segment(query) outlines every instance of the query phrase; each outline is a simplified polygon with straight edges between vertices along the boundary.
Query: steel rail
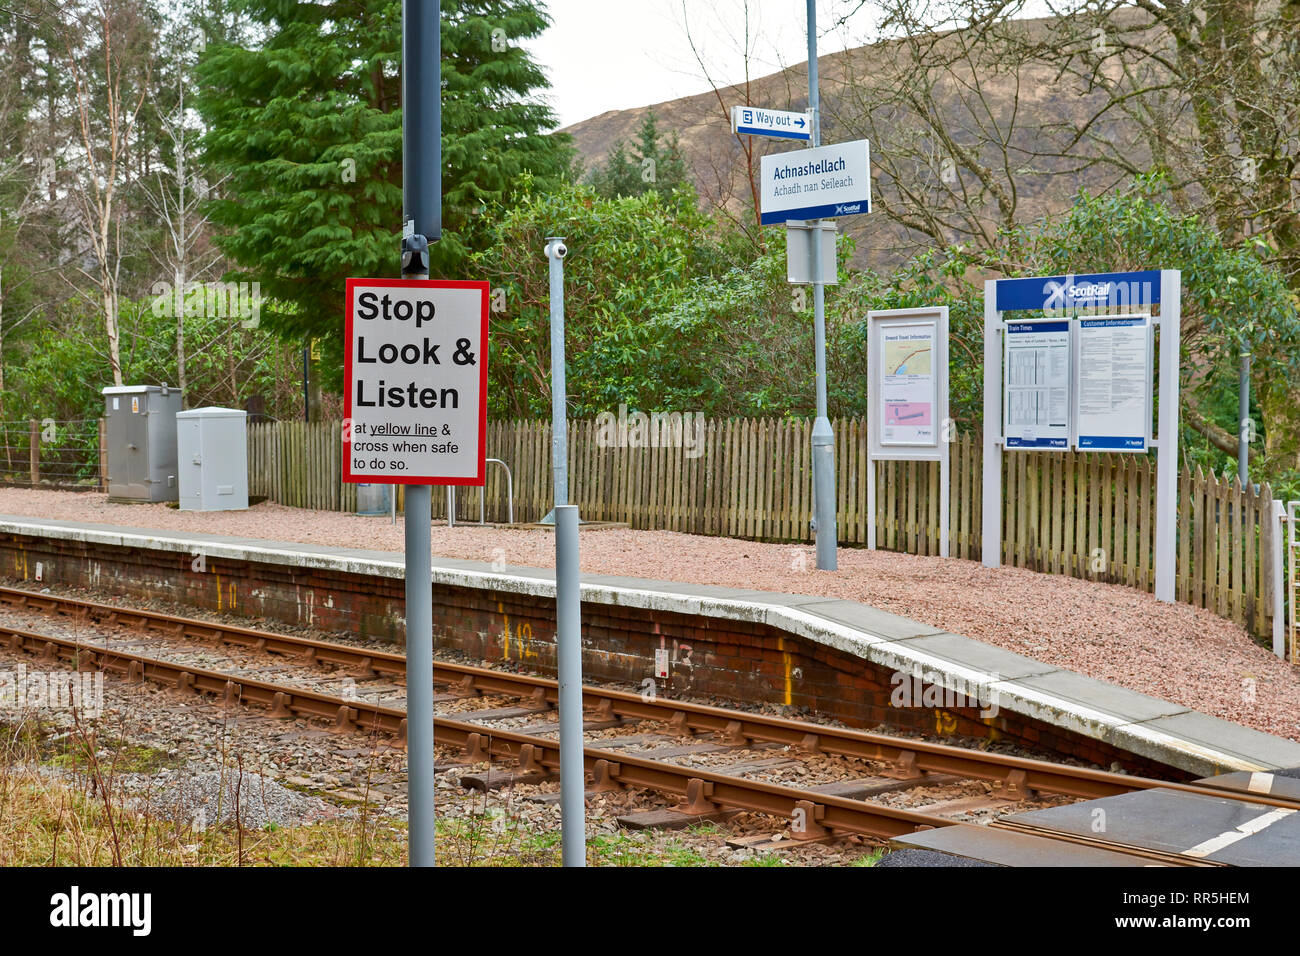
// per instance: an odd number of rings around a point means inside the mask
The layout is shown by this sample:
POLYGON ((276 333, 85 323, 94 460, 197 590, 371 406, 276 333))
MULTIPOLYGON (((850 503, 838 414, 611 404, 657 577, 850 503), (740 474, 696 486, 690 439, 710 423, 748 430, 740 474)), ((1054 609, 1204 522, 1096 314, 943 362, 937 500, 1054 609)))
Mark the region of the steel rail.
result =
POLYGON ((403 654, 354 647, 337 643, 274 633, 218 622, 188 618, 161 612, 123 607, 47 593, 38 593, 0 586, 0 603, 22 609, 56 613, 109 625, 120 625, 164 632, 170 636, 215 641, 275 654, 300 656, 346 667, 354 667, 391 677, 405 677, 405 658, 403 654))
MULTIPOLYGON (((656 697, 588 685, 583 690, 584 704, 605 719, 666 721, 679 734, 717 734, 733 744, 768 743, 820 754, 896 764, 905 775, 950 774, 997 783, 1009 792, 1040 791, 1090 800, 1143 789, 1161 788, 1288 809, 1300 809, 1300 800, 1248 793, 1207 784, 1173 782, 876 733, 656 697)), ((238 626, 0 586, 0 603, 27 609, 57 612, 102 623, 145 628, 178 637, 210 640, 389 677, 404 677, 404 655, 303 637, 283 635, 238 626)), ((452 687, 458 696, 497 695, 527 698, 554 707, 558 702, 558 684, 554 679, 434 660, 434 682, 452 687)))
MULTIPOLYGON (((683 812, 703 815, 720 810, 752 811, 791 821, 800 816, 809 835, 855 834, 884 840, 928 828, 975 826, 939 816, 743 778, 715 771, 667 763, 594 747, 585 747, 584 764, 597 792, 635 787, 683 797, 683 812)), ((0 639, 12 651, 38 655, 49 663, 68 664, 81 671, 99 669, 120 674, 133 681, 149 680, 177 690, 218 695, 230 706, 257 704, 270 708, 272 717, 321 717, 334 720, 334 728, 343 731, 377 731, 395 736, 398 745, 405 736, 406 718, 401 709, 209 670, 129 652, 87 644, 78 639, 37 633, 0 625, 0 639)), ((466 750, 466 763, 501 757, 515 760, 520 776, 553 774, 560 766, 559 741, 435 716, 434 730, 437 743, 466 750)), ((1129 855, 1150 856, 1127 847, 1098 844, 1129 855)), ((1217 864, 1183 858, 1167 861, 1196 866, 1217 864)))

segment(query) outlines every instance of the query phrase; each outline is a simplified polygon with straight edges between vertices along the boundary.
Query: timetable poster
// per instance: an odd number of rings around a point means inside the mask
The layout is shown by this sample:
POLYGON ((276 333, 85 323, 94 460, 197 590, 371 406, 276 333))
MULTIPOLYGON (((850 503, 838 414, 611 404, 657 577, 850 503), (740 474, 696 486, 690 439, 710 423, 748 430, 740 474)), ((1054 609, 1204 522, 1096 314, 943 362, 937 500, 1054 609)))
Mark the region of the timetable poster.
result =
POLYGON ((1012 449, 1068 450, 1070 435, 1069 399, 1070 371, 1070 328, 1068 320, 1007 323, 1006 329, 1004 391, 1003 400, 1005 447, 1012 449))

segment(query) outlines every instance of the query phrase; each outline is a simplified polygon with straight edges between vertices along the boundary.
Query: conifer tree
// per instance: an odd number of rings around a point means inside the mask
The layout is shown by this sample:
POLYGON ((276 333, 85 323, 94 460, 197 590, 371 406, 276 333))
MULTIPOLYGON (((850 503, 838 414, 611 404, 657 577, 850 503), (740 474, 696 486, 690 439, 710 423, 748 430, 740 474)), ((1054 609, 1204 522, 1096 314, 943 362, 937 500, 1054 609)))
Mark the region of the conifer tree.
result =
MULTIPOLYGON (((257 43, 210 43, 200 66, 200 109, 207 126, 206 159, 227 178, 223 197, 209 211, 214 222, 228 230, 219 243, 241 269, 236 278, 260 281, 267 324, 290 335, 321 337, 329 367, 341 341, 344 278, 396 274, 402 222, 401 23, 401 0, 238 0, 233 6, 250 20, 257 43)), ((536 183, 559 182, 570 164, 567 138, 551 132, 557 124, 551 109, 535 97, 546 77, 520 44, 542 32, 550 20, 538 4, 524 0, 442 0, 443 238, 432 249, 432 276, 458 276, 468 253, 485 240, 478 221, 487 208, 512 201, 512 184, 528 171, 536 183)))
POLYGON ((689 185, 687 171, 676 133, 665 141, 659 130, 657 118, 652 110, 647 112, 638 131, 637 142, 630 150, 628 144, 620 140, 613 145, 604 163, 597 166, 589 173, 588 181, 603 198, 616 198, 622 196, 637 196, 653 190, 666 196, 679 187, 689 185))

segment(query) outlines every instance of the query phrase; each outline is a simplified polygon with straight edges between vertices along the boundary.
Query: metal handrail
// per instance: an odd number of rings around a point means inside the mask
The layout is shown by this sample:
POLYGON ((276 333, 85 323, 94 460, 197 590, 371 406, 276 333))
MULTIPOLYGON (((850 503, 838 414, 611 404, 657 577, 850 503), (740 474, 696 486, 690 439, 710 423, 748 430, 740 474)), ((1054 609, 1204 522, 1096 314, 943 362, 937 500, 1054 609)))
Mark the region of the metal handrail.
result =
MULTIPOLYGON (((511 470, 505 461, 495 458, 486 458, 484 462, 500 464, 505 471, 507 483, 508 524, 514 524, 513 499, 513 482, 511 470)), ((454 527, 456 506, 456 495, 455 486, 448 485, 447 490, 447 524, 449 528, 454 527)), ((485 487, 480 495, 480 515, 479 526, 485 525, 485 506, 486 496, 485 487)))
MULTIPOLYGON (((507 463, 501 459, 491 458, 487 458, 485 462, 492 463, 496 463, 502 466, 505 471, 507 482, 508 523, 513 525, 514 521, 513 512, 513 484, 511 471, 507 463)), ((485 493, 483 494, 480 501, 480 524, 484 524, 485 493)))

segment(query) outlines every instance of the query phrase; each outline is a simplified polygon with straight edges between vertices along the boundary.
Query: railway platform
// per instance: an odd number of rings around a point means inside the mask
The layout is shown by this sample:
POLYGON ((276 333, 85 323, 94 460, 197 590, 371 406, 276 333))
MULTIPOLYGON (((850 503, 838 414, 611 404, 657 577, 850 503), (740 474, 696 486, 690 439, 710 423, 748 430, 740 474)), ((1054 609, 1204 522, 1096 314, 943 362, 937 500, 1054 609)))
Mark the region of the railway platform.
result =
MULTIPOLYGON (((956 736, 1007 740, 1126 771, 1183 780, 1234 773, 1247 781, 1300 765, 1300 743, 1256 731, 1177 703, 1138 693, 852 601, 606 575, 583 575, 584 669, 590 678, 644 687, 649 679, 660 694, 724 697, 749 702, 767 702, 838 717, 852 726, 890 726, 956 736), (898 691, 914 685, 920 694, 899 704, 898 691)), ((129 597, 163 598, 191 606, 401 642, 403 562, 397 553, 240 537, 0 515, 0 571, 27 583, 101 588, 129 597)), ((484 659, 513 660, 544 672, 554 667, 554 576, 552 570, 434 557, 432 575, 437 640, 484 659)))

